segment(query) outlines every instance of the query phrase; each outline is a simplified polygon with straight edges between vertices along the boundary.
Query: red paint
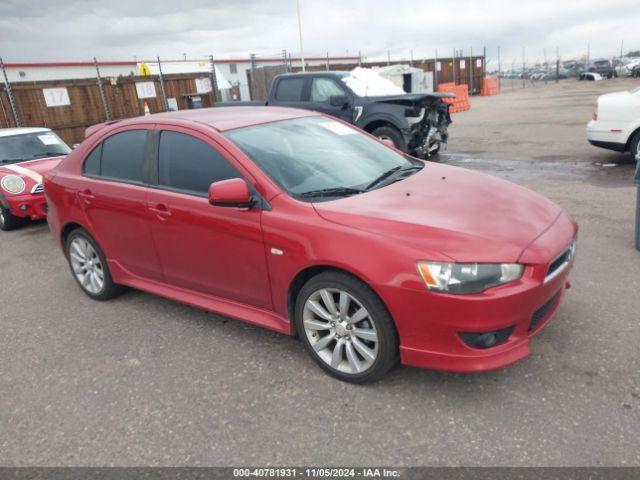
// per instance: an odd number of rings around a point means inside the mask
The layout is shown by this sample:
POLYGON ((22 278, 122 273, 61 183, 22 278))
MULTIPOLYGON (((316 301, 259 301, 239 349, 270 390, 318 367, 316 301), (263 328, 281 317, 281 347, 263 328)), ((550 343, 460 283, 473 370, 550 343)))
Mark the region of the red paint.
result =
MULTIPOLYGON (((288 308, 288 292, 296 275, 310 267, 324 266, 346 270, 369 284, 389 309, 399 333, 402 362, 409 365, 453 371, 477 371, 503 367, 528 355, 530 338, 543 328, 563 300, 569 268, 545 285, 543 281, 549 264, 577 235, 577 225, 563 209, 536 193, 500 179, 455 167, 428 163, 423 170, 403 181, 353 197, 315 204, 300 202, 288 196, 219 131, 316 113, 272 107, 234 107, 175 112, 122 121, 96 131, 46 177, 45 186, 50 205, 49 226, 58 243, 64 227, 71 221, 88 229, 105 252, 114 281, 285 333, 293 333, 288 308), (168 191, 86 178, 81 175, 82 160, 97 143, 117 131, 139 127, 185 131, 215 146, 243 175, 247 183, 269 202, 271 209, 261 210, 210 205, 209 199, 168 191), (522 279, 472 295, 449 295, 428 291, 416 270, 417 260, 476 262, 525 263, 522 279), (482 350, 465 345, 457 332, 482 332, 515 326, 512 336, 500 346, 482 350), (559 292, 558 298, 532 332, 527 331, 532 314, 559 292), (271 254, 271 248, 283 251, 282 255, 271 254)), ((212 198, 238 198, 245 194, 237 180, 212 186, 212 198)))
MULTIPOLYGON (((7 168, 9 165, 0 166, 0 178, 6 175, 15 175, 20 177, 25 183, 25 189, 21 194, 13 195, 6 192, 0 187, 0 201, 5 207, 8 207, 12 215, 33 220, 43 219, 47 216, 45 195, 41 193, 32 194, 31 192, 38 182, 28 176, 7 168)), ((39 175, 43 175, 58 165, 62 157, 39 159, 15 164, 16 166, 27 169, 39 175)))

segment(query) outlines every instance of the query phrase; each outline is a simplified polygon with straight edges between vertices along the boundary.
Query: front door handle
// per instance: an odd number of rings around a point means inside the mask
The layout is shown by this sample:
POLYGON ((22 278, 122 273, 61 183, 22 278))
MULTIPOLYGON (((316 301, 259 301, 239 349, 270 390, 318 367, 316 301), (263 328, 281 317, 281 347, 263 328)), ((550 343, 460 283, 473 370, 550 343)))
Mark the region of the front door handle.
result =
POLYGON ((149 207, 149 210, 155 214, 160 220, 165 220, 169 217, 171 216, 171 212, 165 204, 157 204, 157 205, 153 207, 149 207))

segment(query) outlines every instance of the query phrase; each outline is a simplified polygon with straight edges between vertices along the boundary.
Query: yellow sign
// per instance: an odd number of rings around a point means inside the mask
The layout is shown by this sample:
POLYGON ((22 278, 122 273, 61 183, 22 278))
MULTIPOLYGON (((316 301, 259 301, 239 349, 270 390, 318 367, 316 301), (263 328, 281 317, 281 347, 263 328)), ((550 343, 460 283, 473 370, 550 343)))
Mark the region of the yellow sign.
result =
POLYGON ((145 62, 141 62, 140 64, 139 71, 140 76, 150 76, 151 74, 151 72, 148 66, 145 62))

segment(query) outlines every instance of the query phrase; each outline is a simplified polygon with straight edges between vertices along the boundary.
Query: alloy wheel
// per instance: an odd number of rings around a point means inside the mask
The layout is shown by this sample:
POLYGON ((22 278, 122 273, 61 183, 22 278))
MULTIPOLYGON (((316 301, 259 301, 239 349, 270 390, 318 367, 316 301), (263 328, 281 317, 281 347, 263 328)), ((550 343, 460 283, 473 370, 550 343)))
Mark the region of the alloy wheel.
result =
POLYGON ((340 372, 350 374, 360 374, 369 369, 377 359, 379 351, 379 340, 376 328, 367 309, 351 294, 343 290, 331 288, 323 288, 312 293, 305 303, 303 311, 303 323, 306 336, 311 346, 319 358, 332 368, 340 372))
POLYGON ((4 210, 0 208, 0 227, 4 227, 5 223, 5 217, 4 210))
POLYGON ((100 259, 96 251, 89 241, 81 237, 77 237, 72 240, 69 247, 69 256, 71 265, 75 276, 81 286, 88 292, 95 295, 99 294, 103 290, 105 282, 105 273, 100 259))

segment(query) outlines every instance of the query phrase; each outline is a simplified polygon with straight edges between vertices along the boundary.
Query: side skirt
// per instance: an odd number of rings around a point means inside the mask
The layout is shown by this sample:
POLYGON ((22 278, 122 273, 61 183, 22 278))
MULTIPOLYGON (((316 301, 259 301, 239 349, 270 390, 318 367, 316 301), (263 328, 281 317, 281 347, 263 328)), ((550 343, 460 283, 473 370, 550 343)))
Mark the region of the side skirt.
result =
POLYGON ((227 299, 194 291, 139 277, 130 273, 117 262, 112 260, 107 260, 114 282, 169 299, 232 318, 290 335, 294 334, 294 327, 288 320, 273 312, 261 308, 249 306, 227 299))

